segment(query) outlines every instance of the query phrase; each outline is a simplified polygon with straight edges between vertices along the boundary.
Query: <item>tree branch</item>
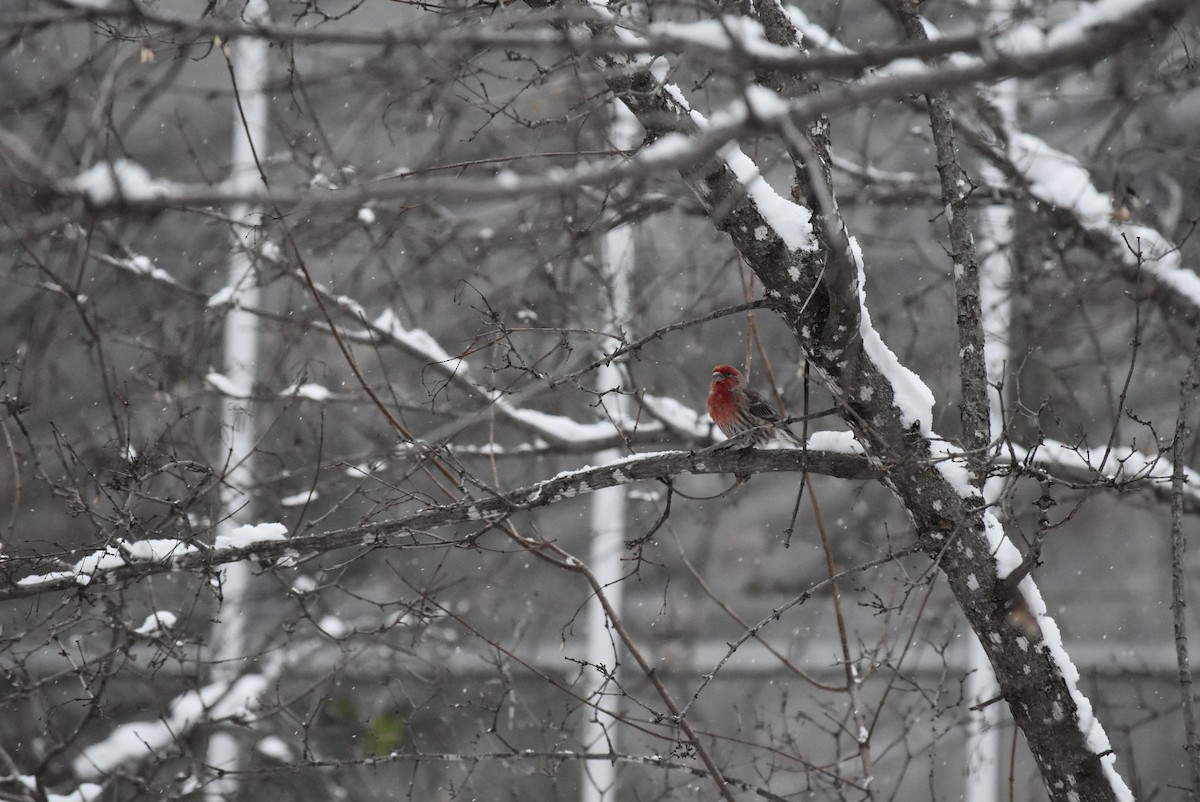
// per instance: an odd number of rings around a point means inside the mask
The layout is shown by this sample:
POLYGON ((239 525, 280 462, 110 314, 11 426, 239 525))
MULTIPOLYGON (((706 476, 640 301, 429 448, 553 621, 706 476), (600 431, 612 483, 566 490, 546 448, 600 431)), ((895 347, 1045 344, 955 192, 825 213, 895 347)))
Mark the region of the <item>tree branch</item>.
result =
MULTIPOLYGON (((500 521, 515 513, 540 508, 595 490, 641 480, 666 478, 686 474, 749 473, 799 471, 802 457, 807 471, 847 479, 869 480, 878 477, 880 470, 858 454, 815 450, 760 450, 729 444, 694 452, 675 451, 633 456, 608 465, 571 472, 490 499, 433 506, 388 521, 282 540, 269 540, 242 547, 203 548, 178 541, 158 541, 154 550, 121 544, 100 552, 91 550, 60 555, 60 560, 84 555, 73 567, 24 577, 0 589, 0 601, 59 591, 122 583, 153 574, 192 569, 211 569, 229 562, 250 558, 265 563, 300 560, 332 549, 358 546, 367 547, 423 548, 430 544, 472 546, 479 535, 440 539, 427 531, 452 524, 500 521)), ((44 570, 47 556, 32 558, 9 557, 4 566, 9 577, 19 570, 39 566, 44 570)))
MULTIPOLYGON (((990 405, 985 361, 979 277, 975 246, 968 214, 968 199, 973 187, 958 158, 948 92, 941 90, 926 93, 929 120, 937 158, 936 165, 940 180, 943 208, 948 219, 955 291, 961 397, 960 402, 961 436, 975 482, 981 486, 986 477, 987 450, 991 442, 990 423, 990 405)), ((895 5, 909 39, 917 43, 929 40, 915 0, 897 0, 895 5)))

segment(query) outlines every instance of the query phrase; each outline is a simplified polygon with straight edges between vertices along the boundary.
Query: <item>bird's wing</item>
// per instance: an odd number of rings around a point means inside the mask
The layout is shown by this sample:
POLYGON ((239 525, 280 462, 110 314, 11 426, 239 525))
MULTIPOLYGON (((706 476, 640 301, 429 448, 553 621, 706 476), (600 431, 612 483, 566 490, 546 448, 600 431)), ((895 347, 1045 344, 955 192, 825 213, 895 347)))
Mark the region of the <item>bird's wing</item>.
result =
POLYGON ((747 391, 748 411, 752 416, 774 423, 783 419, 778 411, 757 392, 753 390, 747 391))
MULTIPOLYGON (((751 390, 747 393, 748 407, 748 412, 759 419, 774 424, 780 424, 784 419, 774 407, 755 391, 751 390)), ((774 427, 777 435, 796 445, 803 447, 804 443, 800 437, 786 425, 779 425, 774 427)))

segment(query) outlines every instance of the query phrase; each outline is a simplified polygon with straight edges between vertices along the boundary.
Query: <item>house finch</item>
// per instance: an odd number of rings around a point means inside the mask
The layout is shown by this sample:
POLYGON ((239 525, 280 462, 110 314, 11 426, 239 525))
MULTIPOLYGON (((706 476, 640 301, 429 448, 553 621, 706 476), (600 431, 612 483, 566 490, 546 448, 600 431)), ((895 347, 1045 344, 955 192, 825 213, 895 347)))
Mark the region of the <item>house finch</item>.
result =
POLYGON ((740 371, 730 365, 717 365, 712 372, 712 383, 707 405, 709 416, 727 437, 732 438, 741 433, 754 430, 748 439, 753 446, 761 446, 771 442, 780 442, 788 445, 802 447, 803 443, 782 421, 782 417, 775 408, 758 393, 749 386, 740 371))

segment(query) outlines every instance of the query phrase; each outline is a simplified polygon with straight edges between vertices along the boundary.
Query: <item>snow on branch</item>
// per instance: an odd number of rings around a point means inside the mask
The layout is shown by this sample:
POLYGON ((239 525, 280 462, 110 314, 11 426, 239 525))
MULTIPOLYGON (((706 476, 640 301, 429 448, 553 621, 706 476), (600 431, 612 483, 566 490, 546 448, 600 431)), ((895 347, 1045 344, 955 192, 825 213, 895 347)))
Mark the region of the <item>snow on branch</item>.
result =
MULTIPOLYGON (((1026 575, 1018 585, 1028 613, 1037 624, 1029 632, 1040 634, 1040 641, 1033 642, 1029 635, 1017 635, 1015 646, 1022 654, 1037 650, 1048 657, 1059 670, 1073 710, 1069 712, 1061 702, 1057 708, 1052 706, 1052 712, 1061 722, 1073 718, 1083 739, 1086 750, 1099 760, 1106 782, 1115 798, 1124 802, 1133 802, 1133 795, 1116 769, 1116 756, 1104 728, 1094 713, 1091 702, 1079 688, 1080 673, 1065 649, 1061 632, 1055 620, 1049 615, 1047 606, 1031 575, 1026 575)), ((992 547, 1000 579, 1005 578, 1022 563, 1022 556, 1004 532, 1002 526, 991 511, 984 514, 986 536, 992 547)))
MULTIPOLYGON (((1039 201, 1072 215, 1082 229, 1108 243, 1108 249, 1126 268, 1143 271, 1191 305, 1200 310, 1200 275, 1183 265, 1178 248, 1168 237, 1152 227, 1119 220, 1114 214, 1113 198, 1095 187, 1091 174, 1075 157, 1054 148, 1035 135, 1013 129, 1008 131, 1008 159, 1028 184, 1030 193, 1039 201)), ((1099 26, 1124 24, 1133 12, 1147 14, 1156 3, 1152 0, 1109 0, 1097 3, 1083 3, 1078 13, 1046 32, 1031 22, 1015 27, 1003 36, 1001 51, 1015 59, 1023 53, 1038 54, 1078 44, 1099 26)), ((839 55, 853 52, 792 5, 786 9, 796 30, 817 47, 839 55)), ((893 64, 891 69, 877 71, 876 76, 927 68, 922 65, 893 64)), ((961 68, 969 68, 968 60, 961 53, 954 63, 961 68)), ((934 26, 925 23, 932 39, 941 35, 934 26)), ((969 127, 972 121, 967 118, 959 121, 969 127)))
MULTIPOLYGON (((553 445, 541 439, 507 448, 493 443, 477 446, 454 445, 450 450, 457 455, 473 454, 490 456, 517 455, 570 451, 596 451, 603 447, 619 447, 652 440, 661 441, 664 431, 687 442, 714 443, 725 439, 707 415, 694 409, 671 397, 643 393, 637 396, 642 410, 654 420, 627 421, 625 431, 617 432, 608 424, 574 424, 578 438, 571 445, 562 440, 553 445)), ((542 415, 531 411, 518 409, 509 411, 521 417, 542 415)), ((811 445, 814 449, 836 451, 843 450, 832 445, 811 445)))
POLYGON ((65 582, 85 586, 89 585, 96 577, 114 569, 131 565, 149 563, 163 565, 170 565, 187 556, 198 553, 197 546, 174 539, 149 539, 134 541, 119 539, 114 544, 88 554, 68 569, 24 577, 16 583, 21 587, 61 586, 65 582))
MULTIPOLYGON (((1085 485, 1100 482, 1122 491, 1135 488, 1145 488, 1164 501, 1170 502, 1172 493, 1173 463, 1164 456, 1148 454, 1127 446, 1114 446, 1111 450, 1080 445, 1072 445, 1049 439, 1030 449, 1013 445, 1013 452, 1021 467, 1037 469, 1056 481, 1085 485)), ((1194 513, 1200 511, 1200 472, 1184 467, 1183 498, 1188 511, 1194 513)))
POLYGON ((301 383, 297 382, 281 391, 279 395, 283 397, 292 397, 319 402, 327 401, 335 395, 328 388, 318 383, 310 382, 301 383))
POLYGON ((1192 269, 1184 267, 1178 248, 1162 233, 1148 226, 1121 221, 1114 214, 1112 196, 1095 188, 1090 172, 1074 157, 1055 149, 1037 137, 1027 133, 1014 131, 1009 134, 1009 160, 1028 183, 1031 194, 1040 201, 1072 215, 1081 228, 1108 243, 1108 251, 1127 268, 1143 271, 1186 301, 1193 308, 1200 309, 1200 277, 1192 269))
MULTIPOLYGON (((142 541, 128 548, 136 554, 155 555, 157 559, 121 558, 119 549, 103 549, 84 556, 73 569, 29 576, 8 587, 0 587, 0 600, 126 581, 152 574, 212 566, 247 559, 268 563, 353 546, 388 545, 398 547, 423 540, 425 530, 467 522, 500 520, 516 512, 538 508, 606 487, 691 474, 745 473, 796 471, 803 467, 812 473, 866 481, 880 477, 880 467, 863 457, 861 449, 846 433, 813 433, 809 450, 764 450, 720 445, 696 452, 677 451, 637 454, 597 467, 587 466, 492 498, 430 507, 384 522, 317 534, 282 539, 279 525, 268 524, 241 528, 235 539, 210 549, 174 541, 142 541)), ((13 557, 8 563, 12 567, 24 561, 13 557)))
POLYGON ((768 226, 754 232, 755 239, 764 240, 771 234, 780 237, 790 250, 812 253, 820 248, 813 234, 811 210, 783 197, 768 184, 755 164, 732 138, 745 122, 770 123, 786 117, 789 111, 788 102, 766 87, 752 86, 746 88, 746 95, 715 115, 711 121, 691 107, 680 89, 675 84, 665 84, 662 89, 687 115, 701 134, 723 129, 721 137, 730 141, 718 150, 717 155, 740 182, 768 226))
MULTIPOLYGON (((586 466, 491 499, 430 507, 380 524, 284 539, 285 527, 273 523, 243 526, 212 550, 168 538, 123 542, 85 555, 69 569, 31 575, 0 591, 1 600, 75 588, 89 588, 151 574, 213 566, 246 558, 267 562, 349 546, 385 544, 400 546, 416 537, 421 530, 471 521, 495 520, 516 511, 535 508, 611 486, 690 474, 747 473, 799 470, 800 451, 750 449, 732 444, 695 452, 675 451, 639 454, 596 467, 586 466)), ((812 473, 854 480, 877 480, 888 476, 889 464, 864 458, 865 450, 850 432, 819 431, 810 435, 804 468, 812 473)), ((1051 442, 1031 452, 1017 450, 1017 469, 1035 467, 1059 481, 1095 481, 1103 453, 1051 442)), ((1116 488, 1147 487, 1156 492, 1170 476, 1171 464, 1126 448, 1114 448, 1103 472, 1116 488)), ((1191 512, 1200 512, 1200 475, 1189 469, 1188 497, 1194 501, 1191 512)), ((10 566, 25 560, 12 558, 10 566)))
MULTIPOLYGON (((1094 3, 1081 3, 1077 13, 1046 29, 1037 18, 1020 22, 999 32, 980 29, 975 35, 981 46, 976 54, 958 53, 946 63, 927 63, 914 58, 892 63, 887 68, 874 71, 870 77, 792 103, 792 121, 800 122, 849 106, 913 93, 949 89, 981 82, 1043 72, 1059 67, 1089 65, 1104 58, 1137 37, 1157 31, 1188 9, 1189 0, 1104 0, 1094 3)), ((798 33, 817 45, 840 57, 848 50, 796 8, 780 4, 798 33)))
POLYGON ((146 277, 160 283, 176 288, 181 286, 177 280, 167 271, 155 265, 149 257, 139 254, 132 254, 124 258, 117 258, 105 254, 92 252, 90 256, 107 264, 140 276, 146 277))
MULTIPOLYGON (((26 576, 9 589, 0 589, 0 599, 102 583, 147 574, 213 565, 250 557, 268 562, 292 554, 309 554, 345 546, 407 538, 410 531, 476 520, 488 520, 617 484, 689 474, 737 473, 797 470, 797 451, 750 450, 734 446, 713 448, 694 453, 677 451, 634 455, 599 467, 584 467, 490 500, 434 507, 379 525, 285 539, 286 527, 272 523, 242 526, 212 550, 170 539, 123 541, 82 557, 70 569, 26 576)), ((1157 492, 1169 493, 1170 463, 1127 448, 1114 448, 1101 470, 1102 452, 1050 441, 1034 451, 1016 450, 1020 465, 1040 469, 1059 481, 1094 481, 1098 474, 1108 477, 1114 487, 1145 486, 1157 492)), ((810 436, 806 467, 809 472, 864 481, 883 477, 889 468, 863 459, 864 447, 848 432, 815 432, 810 436)), ((1192 511, 1200 511, 1200 474, 1188 469, 1188 491, 1192 511)), ((681 414, 679 424, 687 423, 681 414)))
POLYGON ((640 423, 634 419, 580 423, 566 416, 550 414, 534 410, 512 407, 499 394, 493 397, 494 407, 502 416, 555 443, 561 443, 565 445, 594 447, 594 444, 607 441, 616 433, 637 428, 662 429, 652 424, 640 423))
POLYGON ((243 549, 263 543, 285 540, 288 529, 283 524, 276 522, 242 525, 235 528, 228 534, 218 536, 214 543, 214 550, 235 549, 243 549))
POLYGON ((647 25, 641 33, 647 43, 654 42, 664 44, 674 50, 691 49, 698 46, 711 50, 790 60, 797 54, 792 49, 775 45, 767 40, 762 25, 756 20, 742 16, 725 14, 714 18, 687 23, 671 22, 654 22, 647 25))
POLYGON ((18 783, 28 790, 28 795, 16 796, 5 795, 4 799, 37 800, 44 800, 44 802, 93 802, 101 797, 105 790, 103 785, 87 782, 81 783, 72 791, 65 794, 46 792, 36 776, 28 775, 10 775, 4 778, 4 781, 18 783))
POLYGON ((918 375, 901 363, 873 326, 865 295, 866 278, 863 257, 856 241, 851 239, 851 250, 858 272, 859 325, 863 348, 871 360, 890 383, 893 391, 893 402, 900 412, 902 424, 907 427, 916 425, 923 434, 932 435, 933 408, 935 400, 934 394, 918 375))
POLYGON ((212 371, 205 375, 205 382, 222 395, 228 398, 239 399, 246 399, 252 397, 252 394, 247 390, 237 386, 235 382, 223 374, 215 371, 212 371))
POLYGON ((246 674, 232 683, 218 682, 180 695, 173 700, 167 713, 158 719, 131 722, 117 726, 106 738, 83 749, 71 765, 78 780, 100 779, 123 767, 157 757, 169 751, 199 724, 240 718, 250 714, 256 709, 269 684, 268 678, 261 674, 246 674))
MULTIPOLYGON (((389 308, 384 310, 378 317, 368 322, 365 313, 361 311, 361 306, 356 304, 349 310, 355 318, 368 326, 367 336, 373 335, 377 338, 381 337, 392 344, 398 346, 411 355, 451 378, 460 377, 469 382, 466 376, 467 365, 463 359, 451 356, 432 335, 422 329, 405 327, 393 310, 389 308)), ((346 311, 344 304, 338 305, 346 311)), ((470 383, 475 390, 474 382, 470 383)), ((485 395, 485 391, 477 390, 485 395)))
POLYGON ((177 622, 177 615, 168 611, 156 611, 145 618, 142 624, 134 630, 134 634, 150 637, 168 634, 175 626, 177 622))
POLYGON ((101 206, 126 202, 145 202, 166 198, 179 191, 183 186, 173 182, 155 178, 141 165, 126 158, 111 162, 99 162, 73 178, 66 181, 63 188, 69 192, 80 193, 92 206, 101 206))
POLYGON ((643 407, 653 417, 660 422, 670 431, 678 436, 691 440, 710 441, 714 438, 715 426, 707 415, 698 412, 671 397, 643 394, 640 399, 643 407))
POLYGON ((406 328, 390 308, 370 322, 364 314, 354 314, 355 318, 367 326, 366 331, 357 333, 359 338, 390 342, 443 374, 446 378, 484 401, 496 414, 546 441, 572 447, 593 447, 625 432, 642 431, 660 431, 662 426, 633 419, 580 422, 568 417, 515 406, 499 391, 488 388, 473 379, 464 358, 451 356, 432 335, 420 328, 406 328))
MULTIPOLYGON (((570 447, 592 446, 628 432, 661 431, 661 425, 635 420, 603 420, 583 423, 569 417, 514 406, 502 392, 485 386, 472 377, 465 357, 451 355, 436 338, 424 329, 406 327, 393 310, 388 308, 373 319, 369 318, 365 308, 355 299, 334 292, 315 280, 310 286, 324 299, 334 304, 343 315, 352 319, 365 328, 342 332, 341 336, 356 342, 394 345, 437 372, 454 384, 485 403, 485 408, 536 436, 552 443, 570 447)), ((221 388, 210 373, 209 382, 221 388)), ((298 394, 303 387, 289 390, 298 394)))

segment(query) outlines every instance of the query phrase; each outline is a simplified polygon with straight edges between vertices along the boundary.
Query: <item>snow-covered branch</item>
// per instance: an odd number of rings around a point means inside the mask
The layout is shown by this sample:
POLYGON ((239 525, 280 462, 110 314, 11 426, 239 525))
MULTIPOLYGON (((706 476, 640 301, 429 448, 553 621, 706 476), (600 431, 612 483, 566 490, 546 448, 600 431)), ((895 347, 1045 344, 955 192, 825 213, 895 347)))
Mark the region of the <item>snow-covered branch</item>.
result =
POLYGON ((1097 189, 1091 173, 1074 157, 1052 147, 1039 138, 1026 132, 1009 131, 1008 158, 1027 183, 1030 194, 1045 205, 1071 216, 1079 227, 1093 237, 1100 250, 1115 261, 1132 280, 1142 275, 1148 276, 1173 298, 1178 299, 1195 312, 1200 309, 1200 276, 1192 269, 1183 265, 1178 247, 1163 233, 1149 226, 1122 220, 1114 211, 1114 201, 1111 195, 1097 189))
POLYGON ((654 421, 618 420, 614 419, 580 422, 569 417, 516 406, 503 392, 485 386, 474 379, 464 358, 451 356, 432 335, 422 329, 406 327, 391 309, 387 309, 373 320, 368 320, 362 307, 351 299, 334 295, 318 285, 318 289, 332 299, 343 313, 365 325, 365 329, 349 332, 348 339, 394 345, 439 373, 448 381, 463 389, 484 403, 484 409, 549 443, 575 450, 591 450, 627 433, 639 432, 644 435, 661 431, 662 427, 654 421))
MULTIPOLYGON (((1166 234, 1150 226, 1120 219, 1112 195, 1098 189, 1091 173, 1077 158, 1050 145, 1038 136, 1008 125, 1002 133, 1007 143, 1007 152, 1003 156, 1034 198, 1052 209, 1070 216, 1078 227, 1090 235, 1098 250, 1115 260, 1132 280, 1146 274, 1167 293, 1193 309, 1200 309, 1200 279, 1195 270, 1184 265, 1178 248, 1166 234)), ((1079 36, 1093 25, 1110 24, 1128 10, 1124 6, 1143 8, 1153 4, 1127 4, 1110 2, 1085 5, 1079 15, 1066 21, 1056 28, 1057 33, 1031 37, 1029 44, 1041 48, 1054 41, 1063 42, 1079 36)), ((806 39, 827 52, 840 55, 854 52, 795 8, 789 8, 790 18, 806 39)), ((991 133, 978 130, 979 121, 968 116, 958 121, 982 144, 994 139, 991 133)), ((1018 27, 1005 35, 1015 43, 1028 37, 1018 27)), ((960 56, 954 60, 956 67, 967 67, 969 62, 960 56)), ((932 36, 941 36, 926 20, 925 26, 932 36)), ((867 174, 869 180, 878 181, 882 176, 867 174)), ((888 75, 902 65, 892 65, 888 75)))
MULTIPOLYGON (((282 539, 276 524, 242 528, 241 539, 206 548, 169 539, 122 544, 86 554, 69 567, 33 573, 0 590, 0 600, 121 582, 150 574, 216 566, 245 559, 267 562, 290 561, 336 548, 388 546, 397 547, 425 542, 428 530, 455 524, 495 522, 521 511, 536 509, 603 488, 645 480, 668 480, 685 474, 755 473, 806 470, 812 473, 861 480, 877 479, 880 469, 867 460, 848 433, 814 433, 808 452, 749 449, 735 445, 713 447, 697 452, 672 451, 634 455, 603 466, 581 468, 492 498, 430 507, 383 522, 317 534, 282 539)), ((28 561, 10 558, 8 565, 14 569, 28 561)))
MULTIPOLYGON (((799 462, 800 452, 783 450, 748 450, 735 444, 698 451, 671 451, 632 455, 602 466, 587 466, 491 499, 432 507, 379 524, 288 539, 282 536, 287 529, 274 523, 245 526, 211 548, 170 538, 124 541, 84 554, 68 566, 29 574, 0 591, 0 600, 69 589, 99 587, 144 575, 217 565, 246 558, 268 562, 293 559, 332 549, 358 545, 404 545, 416 537, 408 532, 465 522, 493 520, 517 511, 548 505, 605 487, 689 475, 798 471, 801 464, 811 473, 853 480, 880 480, 903 467, 866 458, 862 447, 849 432, 823 431, 810 435, 806 461, 799 462)), ((1109 488, 1122 492, 1145 489, 1166 501, 1170 499, 1172 466, 1168 460, 1125 447, 1115 447, 1104 460, 1104 450, 1047 441, 1035 449, 1014 448, 1015 463, 996 462, 996 470, 1039 477, 1073 488, 1109 488)), ((1185 468, 1189 482, 1185 487, 1185 508, 1190 514, 1200 513, 1200 474, 1185 468)), ((45 558, 8 560, 11 569, 42 563, 45 558)), ((677 422, 683 426, 688 418, 682 415, 677 422)))
POLYGON ((251 715, 269 686, 270 678, 262 673, 243 675, 231 683, 218 682, 181 694, 172 701, 167 712, 161 718, 126 723, 118 726, 104 739, 84 748, 72 763, 76 778, 82 780, 101 779, 119 769, 158 757, 180 746, 192 730, 199 725, 237 719, 251 715))
MULTIPOLYGON (((1174 465, 1167 457, 1149 454, 1126 446, 1116 446, 1111 449, 1072 445, 1048 439, 1032 448, 1013 446, 1013 453, 1018 462, 1012 469, 1036 472, 1055 482, 1082 487, 1108 486, 1121 491, 1146 490, 1165 503, 1171 502, 1174 465)), ((1184 466, 1185 483, 1182 492, 1184 510, 1193 514, 1200 511, 1200 473, 1184 466)))

